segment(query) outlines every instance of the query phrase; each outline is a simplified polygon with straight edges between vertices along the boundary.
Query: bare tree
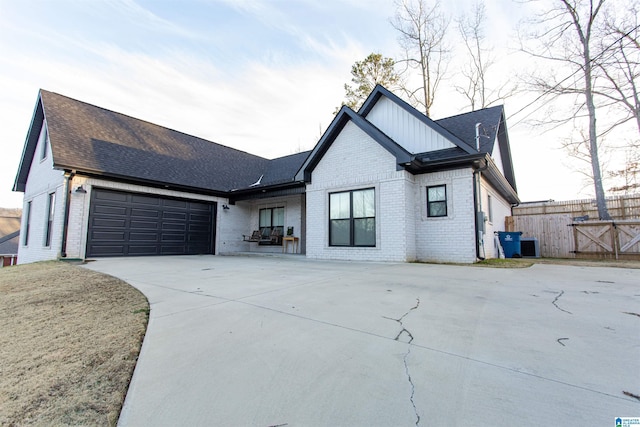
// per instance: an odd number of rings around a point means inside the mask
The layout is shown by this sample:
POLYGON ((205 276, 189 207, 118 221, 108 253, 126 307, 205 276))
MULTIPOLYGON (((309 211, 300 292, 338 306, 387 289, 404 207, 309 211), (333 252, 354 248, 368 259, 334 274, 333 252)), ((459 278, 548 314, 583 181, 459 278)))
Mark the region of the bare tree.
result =
POLYGON ((611 178, 617 179, 617 184, 609 188, 610 192, 626 195, 637 192, 640 187, 639 176, 640 178, 640 147, 634 146, 627 148, 624 168, 608 172, 611 178))
POLYGON ((445 37, 450 21, 440 10, 440 4, 437 0, 431 7, 424 0, 404 0, 396 3, 397 11, 391 23, 400 34, 399 41, 406 55, 402 61, 408 68, 417 69, 421 78, 420 87, 412 91, 407 90, 406 93, 411 102, 423 109, 428 117, 436 97, 436 93, 446 71, 449 58, 450 48, 445 42, 445 37))
POLYGON ((535 28, 530 37, 537 41, 534 46, 522 44, 522 50, 539 59, 558 64, 565 75, 567 69, 572 71, 568 78, 558 81, 556 78, 558 71, 552 69, 552 75, 531 77, 532 86, 545 95, 553 97, 574 96, 575 106, 568 120, 583 118, 587 120, 589 154, 599 218, 605 220, 611 219, 607 208, 602 179, 601 166, 599 158, 598 135, 596 125, 596 104, 594 100, 594 82, 596 78, 594 71, 594 60, 601 57, 602 52, 592 51, 595 45, 594 34, 600 21, 602 10, 606 0, 554 0, 554 5, 540 15, 533 23, 535 28))
POLYGON ((357 61, 351 68, 352 81, 353 86, 349 84, 344 84, 346 101, 342 103, 355 110, 359 108, 366 99, 377 84, 380 84, 389 90, 394 91, 403 87, 403 82, 401 77, 395 69, 395 61, 378 53, 371 53, 362 61, 357 61))
POLYGON ((486 108, 499 101, 513 94, 516 88, 509 88, 507 82, 492 90, 488 81, 489 70, 495 63, 495 59, 490 53, 490 47, 486 46, 485 28, 486 16, 486 9, 483 1, 479 0, 474 4, 471 15, 462 14, 456 21, 461 36, 469 58, 467 65, 461 69, 466 85, 456 85, 455 89, 467 99, 472 110, 486 108))
POLYGON ((617 107, 619 112, 621 109, 624 115, 610 126, 614 127, 629 121, 634 120, 640 134, 640 27, 639 23, 640 3, 636 1, 628 6, 623 16, 619 19, 612 13, 605 14, 605 20, 601 26, 600 49, 603 53, 602 59, 597 62, 597 66, 604 78, 599 80, 599 85, 594 90, 596 94, 611 102, 613 107, 617 107))

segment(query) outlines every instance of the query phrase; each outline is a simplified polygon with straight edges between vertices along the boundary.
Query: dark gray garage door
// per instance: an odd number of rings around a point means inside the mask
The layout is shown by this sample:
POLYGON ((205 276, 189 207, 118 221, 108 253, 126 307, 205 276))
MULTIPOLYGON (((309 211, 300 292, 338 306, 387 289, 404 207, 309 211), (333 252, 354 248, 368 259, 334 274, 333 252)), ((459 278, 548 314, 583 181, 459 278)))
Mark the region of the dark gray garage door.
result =
POLYGON ((91 196, 87 245, 87 257, 114 256, 142 256, 165 255, 213 254, 215 208, 213 203, 101 189, 93 189, 91 196))

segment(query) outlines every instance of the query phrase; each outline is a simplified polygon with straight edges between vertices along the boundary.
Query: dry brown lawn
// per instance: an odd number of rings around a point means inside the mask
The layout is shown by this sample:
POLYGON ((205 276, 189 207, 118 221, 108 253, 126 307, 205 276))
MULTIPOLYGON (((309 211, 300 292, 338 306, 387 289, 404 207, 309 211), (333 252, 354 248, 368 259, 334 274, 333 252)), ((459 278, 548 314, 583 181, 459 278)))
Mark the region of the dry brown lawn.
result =
POLYGON ((43 262, 0 269, 0 426, 39 425, 115 425, 135 366, 148 320, 149 307, 146 298, 138 291, 119 279, 62 262, 43 262))

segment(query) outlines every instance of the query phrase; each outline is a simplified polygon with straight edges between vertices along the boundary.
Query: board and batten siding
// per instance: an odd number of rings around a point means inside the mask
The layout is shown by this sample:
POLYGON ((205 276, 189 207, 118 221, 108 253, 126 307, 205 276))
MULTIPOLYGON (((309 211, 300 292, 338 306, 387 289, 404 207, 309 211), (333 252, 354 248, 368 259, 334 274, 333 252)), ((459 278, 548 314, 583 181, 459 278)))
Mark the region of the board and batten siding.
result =
POLYGON ((395 103, 384 97, 382 97, 367 115, 366 119, 412 154, 428 152, 450 148, 454 148, 456 146, 443 136, 395 103))

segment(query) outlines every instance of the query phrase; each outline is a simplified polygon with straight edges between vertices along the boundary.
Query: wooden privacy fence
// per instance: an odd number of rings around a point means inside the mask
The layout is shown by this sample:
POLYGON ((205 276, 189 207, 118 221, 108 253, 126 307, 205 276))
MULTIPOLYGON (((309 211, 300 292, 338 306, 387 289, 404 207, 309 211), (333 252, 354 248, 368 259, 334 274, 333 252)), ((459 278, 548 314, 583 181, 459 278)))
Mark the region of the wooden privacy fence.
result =
POLYGON ((576 256, 580 258, 603 258, 626 259, 640 259, 640 220, 623 220, 621 221, 593 221, 572 223, 576 256))
POLYGON ((607 205, 613 221, 588 220, 588 218, 597 219, 597 209, 592 200, 579 200, 564 202, 541 202, 524 204, 513 208, 513 215, 505 220, 505 231, 523 231, 522 237, 532 237, 538 239, 541 257, 640 259, 640 195, 608 198, 607 205))

